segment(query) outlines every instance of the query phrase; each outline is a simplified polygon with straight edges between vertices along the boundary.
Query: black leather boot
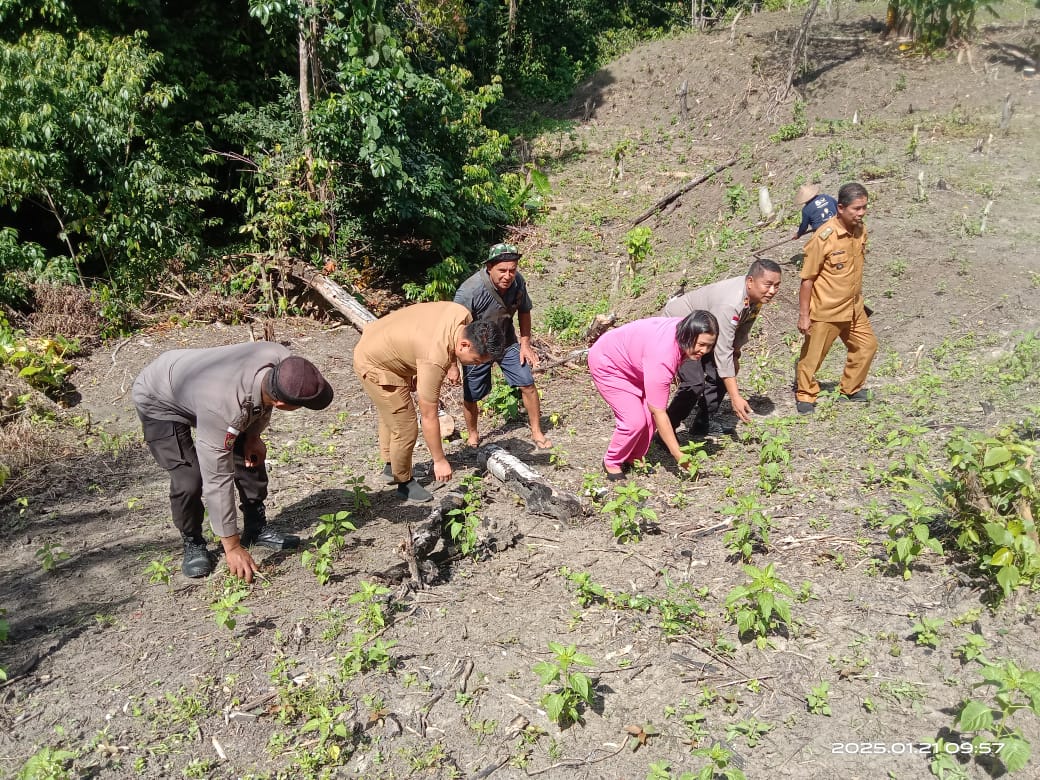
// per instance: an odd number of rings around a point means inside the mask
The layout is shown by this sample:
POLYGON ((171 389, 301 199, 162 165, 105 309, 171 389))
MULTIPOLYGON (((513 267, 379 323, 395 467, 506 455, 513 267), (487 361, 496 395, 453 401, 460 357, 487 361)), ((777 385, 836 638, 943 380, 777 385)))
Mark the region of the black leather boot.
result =
POLYGON ((188 578, 200 578, 210 575, 214 568, 214 560, 207 548, 205 540, 200 536, 184 536, 184 555, 182 565, 182 573, 188 578))
POLYGON ((298 536, 278 532, 267 527, 265 507, 261 504, 250 506, 243 506, 244 527, 240 537, 240 543, 245 547, 256 545, 276 550, 294 549, 299 547, 300 540, 298 536))

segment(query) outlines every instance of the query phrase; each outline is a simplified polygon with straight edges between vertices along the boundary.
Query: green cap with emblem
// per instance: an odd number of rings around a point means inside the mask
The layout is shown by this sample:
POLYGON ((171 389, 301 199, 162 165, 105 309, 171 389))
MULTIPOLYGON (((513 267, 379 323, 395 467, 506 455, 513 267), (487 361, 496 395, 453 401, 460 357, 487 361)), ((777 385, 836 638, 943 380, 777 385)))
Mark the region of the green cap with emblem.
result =
POLYGON ((521 258, 521 254, 515 245, 504 243, 500 243, 491 247, 487 257, 486 264, 493 264, 505 261, 517 261, 521 258))

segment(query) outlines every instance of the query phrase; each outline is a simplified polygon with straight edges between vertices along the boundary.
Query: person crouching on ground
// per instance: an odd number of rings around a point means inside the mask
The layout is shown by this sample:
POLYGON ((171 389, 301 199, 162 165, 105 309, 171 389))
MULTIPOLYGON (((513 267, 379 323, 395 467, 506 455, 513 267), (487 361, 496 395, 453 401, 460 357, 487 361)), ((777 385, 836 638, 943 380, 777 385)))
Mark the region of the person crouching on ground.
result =
POLYGON ((474 322, 468 308, 453 302, 441 301, 415 304, 395 311, 367 325, 354 351, 354 369, 379 415, 378 431, 380 452, 384 464, 383 477, 386 484, 397 484, 397 495, 407 502, 420 503, 432 500, 432 494, 412 477, 413 450, 418 436, 418 423, 411 390, 416 388, 424 440, 433 460, 434 478, 438 481, 450 481, 453 470, 444 453, 438 417, 440 389, 446 378, 457 384, 459 375, 458 365, 476 365, 502 359, 505 337, 495 323, 485 320, 474 322))
MULTIPOLYGON (((552 445, 541 430, 539 397, 531 370, 538 365, 538 358, 531 346, 531 316, 532 304, 524 278, 517 270, 521 255, 515 246, 508 244, 495 244, 490 250, 484 267, 476 272, 460 285, 453 300, 466 307, 476 321, 485 320, 497 323, 503 331, 506 348, 499 365, 509 385, 520 389, 523 404, 529 420, 532 440, 537 449, 550 449, 552 445), (519 341, 512 323, 515 313, 519 328, 519 341)), ((491 363, 464 367, 464 414, 468 431, 467 444, 475 447, 479 442, 478 424, 479 414, 477 403, 492 391, 491 363)))
POLYGON ((154 459, 170 476, 170 499, 173 521, 184 540, 183 574, 194 579, 212 573, 215 562, 201 533, 205 502, 213 531, 220 540, 231 574, 250 583, 258 569, 247 548, 254 544, 274 549, 298 547, 299 538, 267 528, 264 503, 268 493, 265 444, 259 436, 269 423, 273 410, 325 409, 333 399, 333 389, 313 364, 277 343, 255 342, 214 348, 173 350, 163 353, 136 377, 131 395, 142 425, 145 441, 154 459), (239 534, 235 504, 236 489, 241 502, 244 529, 239 534))
POLYGON ((735 277, 702 287, 669 300, 660 315, 667 317, 684 316, 696 310, 711 311, 720 326, 714 350, 700 361, 684 360, 679 370, 679 387, 667 410, 673 429, 677 429, 695 408, 698 414, 688 432, 697 435, 709 435, 711 417, 717 414, 722 400, 728 393, 733 411, 741 421, 748 422, 753 409, 740 392, 737 379, 741 356, 762 306, 770 302, 779 290, 781 282, 781 267, 773 261, 761 258, 753 261, 745 277, 735 277))
POLYGON ((606 333, 598 339, 589 351, 588 362, 594 385, 615 414, 615 429, 603 461, 608 480, 622 480, 624 470, 648 452, 655 428, 668 451, 678 462, 682 456, 667 410, 671 384, 683 360, 699 360, 713 349, 719 330, 718 322, 710 312, 698 310, 683 318, 651 318, 633 321, 606 333))

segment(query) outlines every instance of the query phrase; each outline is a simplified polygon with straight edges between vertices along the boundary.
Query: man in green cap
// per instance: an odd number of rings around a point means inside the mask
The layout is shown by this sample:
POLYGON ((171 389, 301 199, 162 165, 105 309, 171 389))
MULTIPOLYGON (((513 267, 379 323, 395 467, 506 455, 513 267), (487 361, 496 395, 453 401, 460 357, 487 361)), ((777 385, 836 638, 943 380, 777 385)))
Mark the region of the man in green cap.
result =
MULTIPOLYGON (((532 305, 524 278, 517 270, 521 255, 515 245, 500 243, 491 247, 484 266, 459 286, 453 301, 466 307, 471 313, 474 321, 487 320, 497 323, 504 333, 506 349, 498 363, 509 385, 520 388, 523 404, 528 416, 533 442, 538 449, 549 449, 552 445, 541 430, 539 397, 531 370, 537 366, 538 358, 531 346, 531 315, 532 305), (514 313, 519 327, 519 340, 513 325, 514 313)), ((477 402, 489 394, 492 388, 491 363, 464 366, 464 414, 468 431, 467 443, 474 447, 479 443, 477 402)))

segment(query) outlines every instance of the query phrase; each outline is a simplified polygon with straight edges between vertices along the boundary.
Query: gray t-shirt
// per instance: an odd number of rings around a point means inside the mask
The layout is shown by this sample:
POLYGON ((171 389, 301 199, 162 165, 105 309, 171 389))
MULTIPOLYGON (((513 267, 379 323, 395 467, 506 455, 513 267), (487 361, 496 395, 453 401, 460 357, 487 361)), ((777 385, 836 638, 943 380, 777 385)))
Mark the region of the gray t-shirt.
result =
POLYGON ((496 294, 486 269, 480 269, 459 286, 453 301, 466 307, 471 313, 474 321, 481 320, 489 320, 497 322, 504 332, 506 347, 518 342, 512 318, 516 312, 530 312, 533 307, 523 276, 518 272, 511 286, 503 293, 496 294))

